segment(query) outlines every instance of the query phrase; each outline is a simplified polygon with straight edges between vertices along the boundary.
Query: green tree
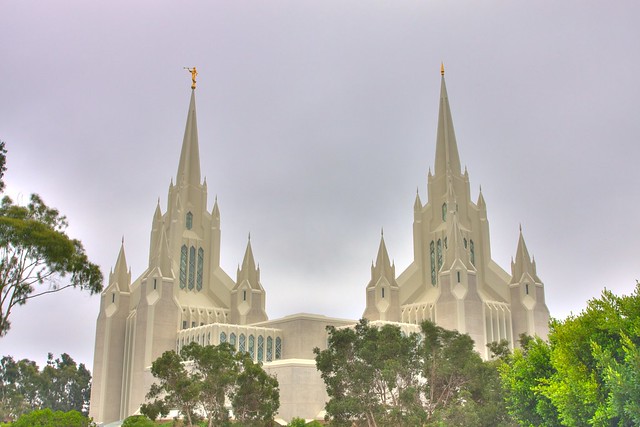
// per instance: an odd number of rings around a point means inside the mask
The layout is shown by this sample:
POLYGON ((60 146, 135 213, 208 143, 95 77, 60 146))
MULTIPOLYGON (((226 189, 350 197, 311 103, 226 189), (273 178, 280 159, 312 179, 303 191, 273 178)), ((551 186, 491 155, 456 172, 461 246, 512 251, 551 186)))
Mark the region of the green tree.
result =
POLYGON ((474 349, 474 344, 469 335, 444 329, 426 320, 421 326, 424 338, 420 349, 422 357, 422 374, 425 383, 423 401, 428 420, 427 425, 502 426, 515 425, 507 412, 504 404, 498 370, 499 362, 491 361, 483 362, 479 355, 474 349))
POLYGON ((235 381, 235 388, 230 396, 233 410, 236 419, 246 426, 253 425, 269 425, 276 413, 279 407, 279 390, 278 381, 273 377, 267 374, 260 364, 254 363, 247 353, 238 353, 236 357, 239 368, 239 372, 235 381))
POLYGON ((40 374, 41 382, 40 394, 41 406, 54 410, 59 410, 65 412, 73 410, 79 411, 88 416, 89 399, 90 401, 91 374, 82 363, 78 365, 68 354, 63 353, 60 358, 53 360, 53 355, 49 352, 47 363, 40 374))
MULTIPOLYGON (((600 346, 594 343, 594 351, 603 372, 605 386, 610 390, 607 402, 607 410, 608 418, 619 417, 619 425, 640 425, 640 348, 625 334, 622 338, 622 344, 625 355, 623 361, 619 361, 612 357, 611 352, 603 350, 600 346)), ((638 337, 640 331, 636 331, 638 337)))
POLYGON ((244 425, 261 425, 270 424, 279 407, 279 393, 277 380, 266 373, 260 364, 254 363, 246 353, 236 353, 234 348, 226 342, 217 346, 201 346, 196 343, 190 343, 178 354, 174 351, 167 351, 152 364, 151 372, 158 381, 151 388, 146 398, 152 401, 143 405, 140 412, 154 420, 158 414, 166 415, 172 407, 178 409, 185 417, 189 426, 194 422, 194 414, 198 412, 205 414, 209 426, 227 423, 230 415, 224 402, 231 401, 236 418, 244 425))
POLYGON ((211 425, 222 423, 229 419, 229 412, 225 405, 225 400, 233 391, 238 374, 238 367, 234 347, 227 343, 223 343, 217 346, 202 346, 196 343, 192 343, 183 348, 181 355, 183 359, 192 363, 191 376, 200 383, 199 403, 211 425))
POLYGON ((325 407, 328 415, 332 420, 332 424, 349 426, 353 424, 372 426, 379 425, 412 425, 421 424, 424 413, 419 410, 419 383, 420 363, 417 357, 418 335, 414 334, 405 337, 397 326, 386 325, 381 328, 372 327, 364 318, 353 328, 342 328, 328 327, 329 337, 327 350, 314 349, 316 364, 326 385, 327 392, 330 398, 325 407))
MULTIPOLYGON (((66 234, 67 220, 56 209, 48 207, 38 195, 32 194, 28 206, 15 205, 8 195, 4 197, 0 205, 0 337, 6 334, 10 328, 10 315, 14 307, 25 304, 29 299, 72 287, 89 290, 93 294, 101 291, 103 278, 98 266, 90 262, 80 241, 71 238, 66 234), (48 289, 36 292, 36 286, 48 284, 48 289), (61 285, 61 279, 68 276, 66 284, 61 285)), ((4 188, 3 176, 5 169, 6 153, 4 142, 0 142, 0 189, 4 188)))
POLYGON ((521 348, 515 349, 512 355, 506 358, 504 363, 499 366, 502 385, 509 412, 520 425, 527 426, 555 427, 560 425, 557 409, 550 400, 542 392, 555 372, 551 362, 551 348, 549 344, 538 337, 534 338, 528 337, 521 337, 521 348))
POLYGON ((315 349, 316 364, 326 385, 329 398, 325 408, 334 425, 395 425, 400 426, 431 425, 504 426, 512 424, 504 406, 496 363, 485 363, 475 351, 472 340, 468 335, 446 330, 430 322, 422 323, 422 334, 404 335, 396 325, 385 325, 380 328, 370 326, 366 320, 362 320, 353 328, 329 328, 328 348, 324 350, 315 349))
POLYGON ((11 356, 4 356, 0 361, 0 416, 6 420, 16 419, 23 414, 38 409, 50 408, 54 411, 60 410, 66 412, 73 410, 87 414, 90 395, 90 385, 91 375, 83 364, 77 365, 69 355, 63 354, 60 359, 53 360, 53 356, 49 353, 47 365, 41 372, 35 362, 25 359, 16 362, 11 356))
POLYGON ((37 366, 34 362, 24 359, 17 362, 10 356, 4 356, 0 361, 0 418, 7 421, 15 419, 22 414, 30 411, 39 407, 39 401, 38 394, 40 387, 39 371, 37 366))
POLYGON ((634 384, 624 383, 635 377, 630 373, 639 366, 634 364, 634 350, 640 343, 639 327, 640 323, 640 284, 637 284, 634 293, 628 296, 617 296, 605 289, 600 298, 589 301, 586 309, 578 315, 570 316, 563 321, 553 321, 549 338, 551 346, 551 363, 555 370, 542 392, 556 406, 562 424, 576 426, 607 426, 611 425, 624 426, 638 425, 633 422, 631 406, 627 415, 623 406, 617 403, 620 396, 633 395, 634 384), (629 367, 632 371, 627 374, 625 366, 629 367))
POLYGON ((41 427, 88 427, 96 425, 91 420, 77 411, 61 412, 63 411, 55 411, 55 412, 48 408, 44 409, 36 410, 23 415, 17 420, 11 424, 11 427, 32 427, 36 426, 41 427))
POLYGON ((152 385, 147 395, 147 399, 154 399, 152 403, 143 405, 141 409, 142 414, 146 415, 153 419, 157 413, 166 415, 171 408, 177 408, 185 417, 190 427, 192 424, 192 415, 198 404, 198 400, 200 392, 200 385, 196 378, 189 374, 183 363, 183 359, 174 351, 167 351, 159 358, 152 362, 151 373, 159 381, 152 385))
POLYGON ((126 418, 123 422, 121 427, 154 427, 155 423, 147 417, 143 415, 134 415, 126 418))

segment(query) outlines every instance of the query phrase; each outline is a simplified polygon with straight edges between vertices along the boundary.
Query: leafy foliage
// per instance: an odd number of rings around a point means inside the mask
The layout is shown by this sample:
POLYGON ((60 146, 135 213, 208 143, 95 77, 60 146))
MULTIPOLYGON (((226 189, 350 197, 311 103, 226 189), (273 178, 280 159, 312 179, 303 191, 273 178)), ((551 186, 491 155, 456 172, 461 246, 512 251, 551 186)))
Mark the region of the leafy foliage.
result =
POLYGON ((512 356, 505 359, 507 363, 503 363, 499 368, 509 412, 520 425, 527 426, 555 427, 560 425, 557 410, 548 397, 541 392, 548 383, 547 380, 556 372, 551 364, 551 346, 540 338, 522 337, 520 349, 515 349, 512 356))
POLYGON ((68 412, 73 410, 87 414, 90 395, 90 385, 91 375, 83 364, 76 365, 75 361, 67 354, 62 354, 60 359, 53 360, 53 356, 49 353, 47 364, 41 372, 36 363, 26 359, 15 361, 11 356, 4 356, 0 361, 0 418, 7 420, 16 419, 21 415, 34 410, 47 408, 56 411, 68 412))
POLYGON ((121 427, 154 427, 155 423, 147 417, 143 415, 134 415, 126 418, 123 422, 121 427))
POLYGON ((236 418, 244 425, 264 425, 272 420, 279 407, 279 393, 277 380, 269 375, 245 353, 236 353, 231 344, 225 343, 215 346, 201 346, 196 343, 191 343, 178 354, 174 351, 167 351, 152 364, 151 372, 158 381, 151 388, 146 398, 152 401, 143 405, 141 409, 142 413, 154 420, 158 415, 165 415, 173 408, 179 409, 190 426, 194 423, 194 413, 200 412, 205 414, 209 426, 227 423, 229 419, 229 409, 224 403, 230 401, 236 418))
POLYGON ((353 329, 328 327, 329 341, 327 350, 315 349, 317 367, 326 385, 330 399, 325 408, 333 424, 349 426, 354 424, 371 426, 382 425, 406 426, 425 425, 451 425, 486 426, 509 425, 509 419, 501 399, 500 383, 496 366, 482 361, 473 348, 473 342, 468 335, 446 330, 430 322, 422 324, 422 338, 419 334, 404 335, 397 326, 387 324, 379 328, 373 327, 365 320, 361 320, 353 329))
POLYGON ((506 394, 510 413, 523 425, 548 426, 566 425, 577 426, 631 426, 640 425, 640 313, 640 284, 637 284, 634 293, 628 296, 617 296, 605 290, 600 298, 589 301, 586 309, 578 315, 573 315, 562 321, 552 321, 548 344, 532 337, 522 342, 522 350, 516 350, 501 368, 501 377, 506 394))
MULTIPOLYGON (((38 195, 32 194, 28 206, 15 205, 8 195, 4 197, 0 205, 0 337, 6 334, 10 328, 9 318, 13 308, 26 303, 28 299, 73 287, 89 290, 93 294, 101 291, 103 278, 98 266, 90 262, 80 241, 71 238, 66 234, 67 220, 56 209, 48 207, 38 195), (36 286, 45 284, 50 285, 48 289, 36 293, 36 286), (61 285, 61 279, 68 276, 67 284, 61 285)), ((0 141, 0 189, 5 188, 2 178, 5 168, 6 153, 4 143, 0 141)))
POLYGON ((43 427, 91 427, 96 425, 91 420, 77 411, 67 411, 69 412, 56 411, 46 408, 47 409, 36 410, 23 415, 17 420, 11 424, 11 427, 32 427, 36 426, 43 427))
POLYGON ((236 419, 246 426, 253 425, 263 425, 274 417, 279 407, 279 394, 278 381, 266 373, 259 364, 254 363, 247 353, 238 353, 237 358, 238 373, 235 383, 235 388, 230 395, 233 411, 236 419))

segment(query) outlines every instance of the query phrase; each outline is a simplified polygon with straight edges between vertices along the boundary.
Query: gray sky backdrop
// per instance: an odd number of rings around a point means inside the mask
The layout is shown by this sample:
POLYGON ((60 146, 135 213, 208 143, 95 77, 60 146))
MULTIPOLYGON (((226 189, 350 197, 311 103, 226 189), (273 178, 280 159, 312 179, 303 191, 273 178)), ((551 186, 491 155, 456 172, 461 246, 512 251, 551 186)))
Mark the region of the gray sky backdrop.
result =
MULTIPOLYGON (((0 137, 8 147, 7 192, 23 204, 34 191, 69 217, 69 234, 82 240, 89 254, 106 275, 115 262, 122 235, 134 278, 146 268, 151 220, 158 197, 165 212, 169 182, 176 173, 190 93, 190 75, 181 67, 197 65, 199 72, 197 98, 202 174, 208 178, 209 210, 217 193, 222 217, 222 267, 233 277, 243 255, 249 231, 267 295, 267 310, 271 319, 302 311, 356 319, 362 314, 371 260, 376 256, 381 226, 399 274, 411 261, 413 205, 417 186, 426 203, 426 175, 434 160, 441 60, 445 62, 447 83, 462 164, 468 166, 474 199, 481 184, 487 204, 494 260, 509 272, 521 222, 530 252, 535 256, 552 315, 559 318, 578 312, 605 287, 621 294, 632 292, 639 274, 640 199, 637 168, 640 155, 640 4, 636 1, 297 1, 69 1, 49 2, 0 0, 0 137)), ((0 353, 44 362, 47 352, 66 353, 91 367, 99 297, 71 290, 34 300, 14 311, 10 334, 0 340, 0 353)))

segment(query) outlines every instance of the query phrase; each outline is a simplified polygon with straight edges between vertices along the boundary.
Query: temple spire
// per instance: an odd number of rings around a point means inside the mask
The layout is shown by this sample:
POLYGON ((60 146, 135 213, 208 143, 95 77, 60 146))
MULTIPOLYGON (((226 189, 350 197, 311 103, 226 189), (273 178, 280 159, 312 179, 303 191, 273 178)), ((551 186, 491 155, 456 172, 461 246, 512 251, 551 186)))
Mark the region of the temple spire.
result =
POLYGON ((196 186, 200 185, 200 163, 196 114, 195 91, 192 90, 184 136, 176 180, 176 185, 185 185, 196 186))
POLYGON ((441 176, 450 170, 456 174, 460 174, 461 169, 460 162, 451 113, 444 76, 444 67, 442 66, 441 71, 442 75, 441 80, 441 87, 437 133, 435 169, 435 176, 441 176))
POLYGON ((237 283, 241 283, 243 280, 247 280, 252 288, 259 289, 259 267, 256 267, 256 263, 254 257, 251 244, 251 239, 249 234, 246 250, 242 264, 239 268, 237 274, 237 283))
POLYGON ((384 234, 381 229, 381 236, 378 253, 374 264, 372 261, 372 279, 382 277, 386 277, 391 284, 395 279, 395 266, 391 261, 387 250, 384 238, 384 234))
POLYGON ((156 247, 155 248, 153 256, 150 262, 150 266, 149 271, 159 270, 161 277, 170 278, 174 278, 172 266, 172 261, 169 248, 167 235, 163 224, 160 228, 160 232, 156 247))
POLYGON ((109 283, 111 284, 115 283, 119 291, 129 292, 129 288, 131 280, 131 274, 130 270, 127 265, 124 247, 124 238, 123 236, 120 250, 117 259, 114 269, 109 278, 109 283))
POLYGON ((513 260, 511 264, 512 274, 512 278, 511 283, 516 283, 520 281, 523 274, 528 273, 535 280, 539 281, 539 279, 536 272, 535 263, 530 256, 523 236, 521 224, 520 226, 519 233, 519 237, 515 260, 513 260))

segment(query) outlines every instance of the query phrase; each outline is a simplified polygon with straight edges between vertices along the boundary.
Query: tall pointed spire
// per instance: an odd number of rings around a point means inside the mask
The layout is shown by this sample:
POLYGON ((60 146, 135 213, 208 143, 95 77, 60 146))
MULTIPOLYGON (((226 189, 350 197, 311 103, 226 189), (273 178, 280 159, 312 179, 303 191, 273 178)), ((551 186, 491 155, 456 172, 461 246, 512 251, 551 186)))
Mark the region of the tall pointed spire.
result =
POLYGON ((176 180, 176 185, 186 185, 196 186, 200 185, 200 163, 196 114, 195 97, 195 91, 192 89, 189 108, 180 158, 176 180))
POLYGON ((414 211, 418 212, 421 211, 422 207, 422 203, 419 194, 419 190, 417 189, 416 193, 416 197, 414 203, 414 211))
POLYGON ((444 68, 442 65, 441 72, 441 86, 439 112, 437 132, 435 171, 435 175, 440 176, 448 170, 460 174, 461 169, 460 162, 450 108, 444 76, 444 68))
POLYGON ((384 237, 383 231, 381 231, 381 237, 378 251, 375 263, 372 263, 372 283, 374 282, 373 278, 374 279, 378 278, 382 276, 386 277, 389 283, 393 283, 395 279, 395 267, 392 263, 388 254, 385 242, 384 237))
POLYGON ((238 269, 237 276, 237 283, 241 283, 243 280, 247 280, 252 288, 259 289, 259 267, 256 267, 256 265, 251 245, 250 234, 249 236, 247 246, 242 264, 238 269))
POLYGON ((220 225, 220 211, 219 209, 217 196, 216 195, 215 199, 211 214, 214 222, 214 226, 219 227, 220 225))
POLYGON ((129 288, 131 280, 131 274, 128 268, 125 254, 124 245, 124 237, 123 237, 120 250, 117 259, 114 269, 112 273, 110 273, 109 282, 110 284, 115 283, 117 287, 120 291, 129 292, 129 288))
POLYGON ((162 277, 169 278, 174 278, 172 266, 172 261, 169 248, 167 236, 164 226, 160 226, 160 233, 156 249, 153 257, 150 263, 150 270, 158 268, 162 277))
POLYGON ((540 281, 537 277, 535 265, 530 256, 524 239, 521 225, 520 227, 518 244, 515 259, 511 262, 512 276, 511 283, 517 283, 520 281, 523 274, 527 273, 531 275, 534 280, 540 281))

